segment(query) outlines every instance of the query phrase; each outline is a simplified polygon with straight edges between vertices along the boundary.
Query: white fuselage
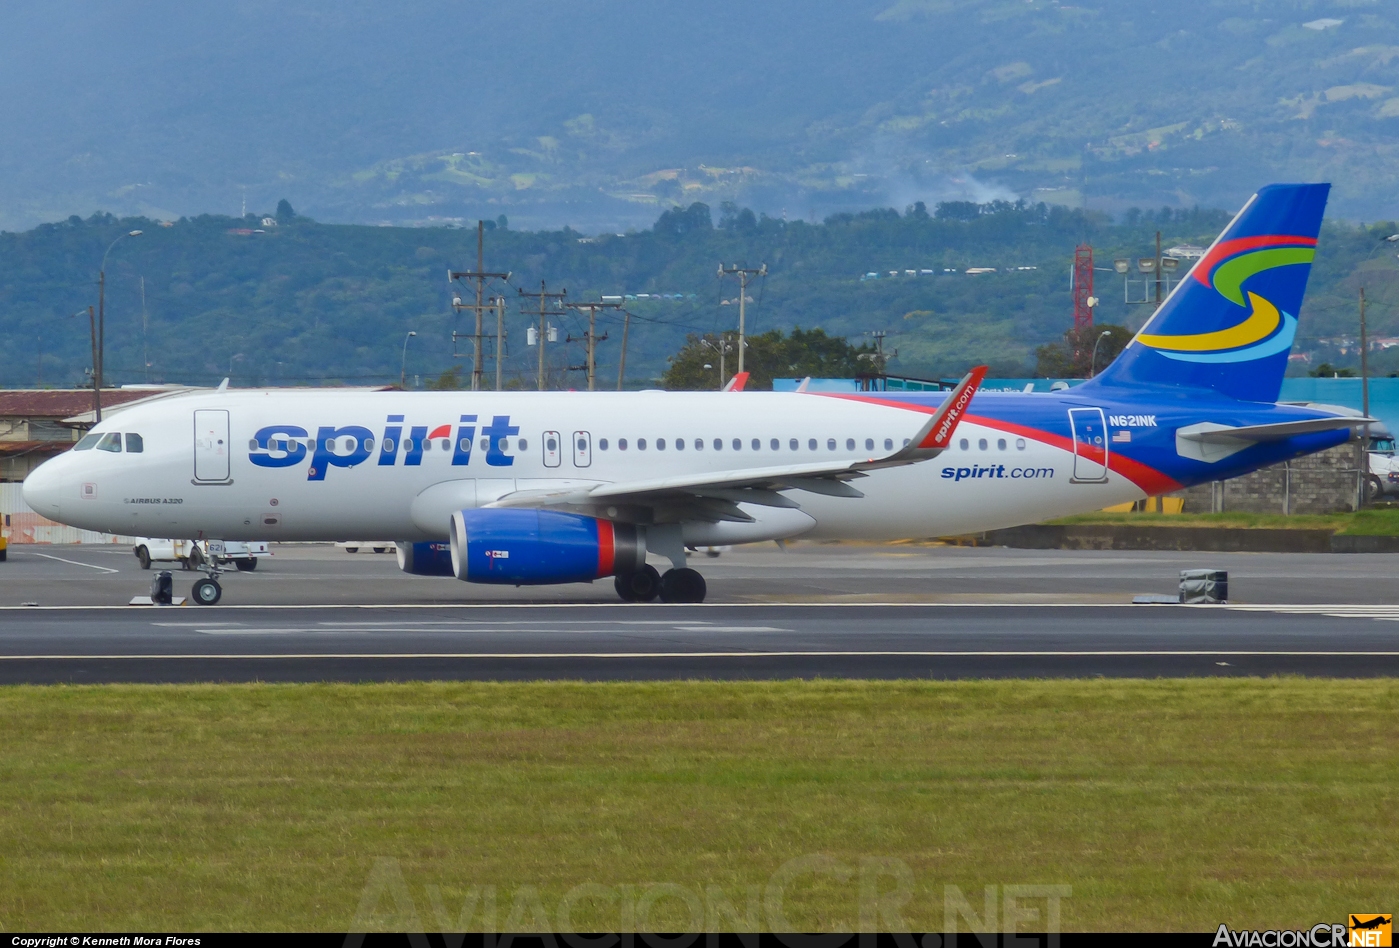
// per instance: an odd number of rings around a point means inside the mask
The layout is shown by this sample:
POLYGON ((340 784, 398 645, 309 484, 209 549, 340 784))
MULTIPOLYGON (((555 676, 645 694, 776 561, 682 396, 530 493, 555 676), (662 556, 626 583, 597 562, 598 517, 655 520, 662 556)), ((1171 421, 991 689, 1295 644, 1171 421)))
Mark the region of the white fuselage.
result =
MULTIPOLYGON (((75 526, 125 535, 258 540, 445 540, 452 511, 487 504, 512 492, 824 461, 881 458, 913 437, 928 419, 927 411, 798 393, 402 393, 247 391, 186 395, 153 401, 109 416, 92 431, 139 434, 141 453, 93 448, 67 453, 40 466, 25 484, 25 500, 41 514, 75 526)), ((1111 471, 1095 484, 1074 481, 1072 450, 964 420, 949 451, 930 461, 880 470, 850 483, 865 495, 854 499, 788 490, 800 510, 743 504, 756 523, 686 521, 682 531, 687 544, 727 543, 794 537, 887 539, 962 534, 1091 510, 1145 496, 1139 486, 1111 471), (976 470, 998 465, 999 476, 948 476, 945 468, 976 470)))

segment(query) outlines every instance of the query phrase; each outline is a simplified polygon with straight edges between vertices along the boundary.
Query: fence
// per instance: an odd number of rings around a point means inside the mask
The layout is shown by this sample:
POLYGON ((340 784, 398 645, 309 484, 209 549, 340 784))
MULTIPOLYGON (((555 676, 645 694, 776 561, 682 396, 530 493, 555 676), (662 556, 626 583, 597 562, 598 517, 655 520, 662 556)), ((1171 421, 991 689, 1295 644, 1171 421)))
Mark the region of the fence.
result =
POLYGON ((11 545, 30 544, 132 544, 133 538, 80 529, 56 523, 36 513, 24 503, 22 496, 22 483, 0 483, 0 529, 11 545))

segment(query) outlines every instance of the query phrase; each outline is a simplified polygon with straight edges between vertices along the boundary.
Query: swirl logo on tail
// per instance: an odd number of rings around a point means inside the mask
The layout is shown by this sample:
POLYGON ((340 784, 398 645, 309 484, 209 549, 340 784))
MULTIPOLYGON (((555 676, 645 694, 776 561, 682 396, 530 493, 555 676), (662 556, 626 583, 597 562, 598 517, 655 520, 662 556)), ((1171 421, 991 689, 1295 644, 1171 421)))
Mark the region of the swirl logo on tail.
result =
POLYGON ((1236 363, 1260 359, 1290 350, 1298 326, 1295 316, 1281 311, 1269 300, 1242 287, 1245 281, 1265 271, 1280 267, 1311 263, 1315 252, 1316 239, 1283 235, 1263 235, 1219 242, 1192 270, 1191 277, 1212 288, 1231 303, 1248 310, 1247 316, 1236 325, 1210 332, 1179 335, 1140 333, 1135 341, 1173 360, 1200 363, 1236 363))

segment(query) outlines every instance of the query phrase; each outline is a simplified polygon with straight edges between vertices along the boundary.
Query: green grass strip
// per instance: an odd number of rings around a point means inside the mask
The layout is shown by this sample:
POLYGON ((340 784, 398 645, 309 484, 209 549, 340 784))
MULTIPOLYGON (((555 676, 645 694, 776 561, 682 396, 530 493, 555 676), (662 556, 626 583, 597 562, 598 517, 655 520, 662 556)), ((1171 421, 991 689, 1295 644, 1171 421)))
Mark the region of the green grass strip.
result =
POLYGON ((943 929, 945 906, 962 898, 979 913, 1005 910, 1007 885, 1071 886, 1060 907, 1065 930, 1305 926, 1352 912, 1390 911, 1399 888, 1399 682, 1279 679, 1141 681, 620 683, 14 687, 0 690, 0 930, 322 929, 562 924, 585 929, 643 924, 659 929, 788 921, 800 929, 850 928, 897 915, 913 928, 943 929))

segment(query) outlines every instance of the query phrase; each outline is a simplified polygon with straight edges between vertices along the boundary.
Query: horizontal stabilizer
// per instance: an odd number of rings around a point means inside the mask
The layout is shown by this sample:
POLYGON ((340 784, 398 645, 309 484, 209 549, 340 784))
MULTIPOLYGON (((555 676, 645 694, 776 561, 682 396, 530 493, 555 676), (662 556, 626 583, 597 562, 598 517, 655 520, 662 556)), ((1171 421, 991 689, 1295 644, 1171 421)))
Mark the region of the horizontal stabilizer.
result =
POLYGON ((1378 423, 1377 419, 1358 416, 1334 416, 1260 425, 1236 427, 1207 422, 1176 430, 1177 453, 1181 456, 1209 463, 1214 463, 1256 444, 1282 440, 1296 436, 1356 427, 1369 423, 1378 423))

